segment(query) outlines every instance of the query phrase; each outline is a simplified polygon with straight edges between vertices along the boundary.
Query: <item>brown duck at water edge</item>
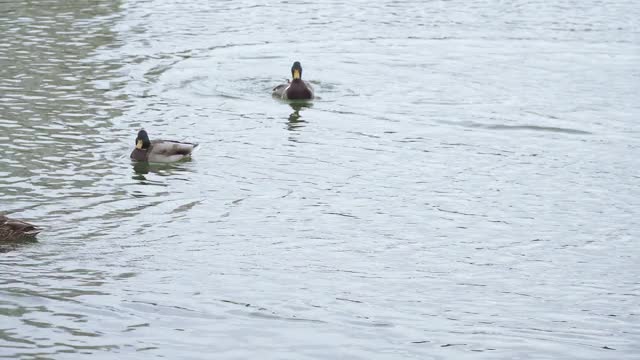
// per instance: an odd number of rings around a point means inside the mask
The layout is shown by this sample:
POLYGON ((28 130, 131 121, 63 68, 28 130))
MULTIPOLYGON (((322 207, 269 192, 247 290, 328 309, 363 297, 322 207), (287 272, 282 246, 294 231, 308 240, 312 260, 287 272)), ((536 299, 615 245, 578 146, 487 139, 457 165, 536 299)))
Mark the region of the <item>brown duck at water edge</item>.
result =
POLYGON ((275 97, 291 100, 309 100, 314 98, 314 92, 312 86, 307 82, 301 79, 302 69, 300 62, 296 61, 291 68, 292 78, 288 83, 279 85, 274 88, 272 94, 275 97))
POLYGON ((146 131, 144 130, 140 130, 136 138, 136 147, 132 152, 130 156, 132 160, 139 161, 162 163, 175 162, 190 157, 193 151, 198 145, 194 143, 181 142, 169 140, 150 140, 146 131))
POLYGON ((33 225, 23 221, 11 219, 5 216, 0 214, 0 241, 13 241, 27 239, 32 239, 42 230, 37 227, 33 225))

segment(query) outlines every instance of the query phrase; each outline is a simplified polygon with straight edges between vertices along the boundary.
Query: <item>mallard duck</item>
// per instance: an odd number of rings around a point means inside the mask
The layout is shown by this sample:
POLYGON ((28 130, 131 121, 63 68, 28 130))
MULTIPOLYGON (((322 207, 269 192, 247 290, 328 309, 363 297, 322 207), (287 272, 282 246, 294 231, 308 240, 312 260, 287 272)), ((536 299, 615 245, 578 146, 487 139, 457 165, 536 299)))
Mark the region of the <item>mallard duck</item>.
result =
POLYGON ((164 163, 178 161, 190 157, 193 151, 198 145, 198 144, 168 140, 156 140, 150 141, 147 132, 144 130, 140 130, 136 138, 136 146, 129 157, 136 161, 140 161, 164 163))
POLYGON ((275 97, 292 100, 305 100, 312 99, 314 96, 313 88, 309 83, 301 79, 302 69, 300 62, 296 61, 291 68, 292 78, 288 83, 279 85, 274 88, 272 94, 275 97))
POLYGON ((33 225, 23 221, 11 219, 5 216, 0 214, 0 241, 14 241, 24 239, 33 238, 42 230, 37 227, 33 225))

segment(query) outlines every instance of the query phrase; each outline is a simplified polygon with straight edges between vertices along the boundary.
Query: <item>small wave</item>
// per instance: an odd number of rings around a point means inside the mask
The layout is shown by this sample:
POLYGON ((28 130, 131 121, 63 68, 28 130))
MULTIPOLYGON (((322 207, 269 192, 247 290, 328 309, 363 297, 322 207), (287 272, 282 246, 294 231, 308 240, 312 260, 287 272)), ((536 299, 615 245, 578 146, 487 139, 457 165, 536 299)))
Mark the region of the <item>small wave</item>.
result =
POLYGON ((455 125, 462 126, 470 128, 481 128, 493 130, 524 130, 537 131, 561 133, 583 135, 591 135, 594 133, 587 131, 569 128, 556 127, 550 126, 526 125, 516 125, 494 124, 483 124, 475 122, 465 122, 443 121, 438 121, 442 123, 455 125))
POLYGON ((543 131, 573 134, 590 135, 593 133, 586 131, 568 128, 554 127, 545 126, 527 125, 500 125, 486 125, 485 127, 489 129, 504 130, 524 130, 543 131))

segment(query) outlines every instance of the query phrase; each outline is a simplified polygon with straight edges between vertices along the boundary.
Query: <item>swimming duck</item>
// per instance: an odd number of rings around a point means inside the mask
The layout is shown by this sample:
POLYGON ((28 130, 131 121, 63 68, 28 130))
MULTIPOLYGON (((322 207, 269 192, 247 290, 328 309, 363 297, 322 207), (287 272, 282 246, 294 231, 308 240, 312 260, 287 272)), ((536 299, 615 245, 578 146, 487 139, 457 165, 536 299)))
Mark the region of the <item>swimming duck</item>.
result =
POLYGON ((136 161, 142 161, 164 163, 178 161, 190 157, 194 149, 198 144, 168 140, 156 140, 150 141, 147 132, 144 130, 140 130, 136 138, 136 148, 131 152, 130 158, 136 161))
POLYGON ((0 241, 14 241, 24 239, 33 238, 42 230, 37 227, 33 225, 23 221, 11 219, 5 216, 0 214, 0 241))
POLYGON ((313 89, 309 83, 301 79, 302 69, 300 62, 296 61, 291 68, 292 80, 287 83, 276 86, 273 90, 272 95, 279 98, 294 100, 305 100, 312 99, 314 95, 313 89))

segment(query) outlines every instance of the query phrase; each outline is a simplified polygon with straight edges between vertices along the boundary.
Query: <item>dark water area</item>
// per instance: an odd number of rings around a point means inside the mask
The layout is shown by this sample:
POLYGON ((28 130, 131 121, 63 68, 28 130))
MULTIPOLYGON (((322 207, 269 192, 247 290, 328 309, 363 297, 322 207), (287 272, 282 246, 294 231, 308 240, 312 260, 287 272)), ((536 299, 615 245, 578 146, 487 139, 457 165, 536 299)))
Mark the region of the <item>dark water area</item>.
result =
POLYGON ((636 359, 640 353, 640 213, 640 66, 640 5, 634 1, 492 2, 432 1, 329 2, 185 1, 0 1, 0 212, 42 226, 37 242, 0 243, 0 358, 21 359, 147 359, 333 359, 636 359), (128 159, 138 130, 143 127, 154 137, 201 143, 192 160, 173 164, 134 164, 128 159), (319 97, 310 103, 288 103, 271 98, 270 90, 290 77, 290 64, 298 59, 319 97))

